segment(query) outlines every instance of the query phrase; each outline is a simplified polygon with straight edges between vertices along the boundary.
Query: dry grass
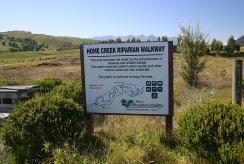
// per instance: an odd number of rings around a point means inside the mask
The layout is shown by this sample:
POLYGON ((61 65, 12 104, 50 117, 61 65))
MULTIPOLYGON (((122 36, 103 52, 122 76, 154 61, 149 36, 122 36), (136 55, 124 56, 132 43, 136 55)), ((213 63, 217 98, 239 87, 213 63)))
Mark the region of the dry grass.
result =
POLYGON ((33 83, 37 80, 39 80, 48 77, 57 77, 64 80, 79 79, 81 74, 80 73, 80 69, 79 58, 77 57, 63 57, 65 58, 57 59, 55 58, 42 61, 33 61, 17 62, 19 63, 14 62, 0 65, 0 80, 3 81, 19 81, 25 84, 29 84, 33 83))
MULTIPOLYGON (((206 98, 202 95, 209 95, 211 92, 214 96, 210 98, 217 98, 221 100, 225 100, 230 101, 231 99, 232 67, 233 59, 229 58, 217 57, 208 57, 206 68, 201 75, 200 79, 202 84, 201 88, 196 90, 189 89, 185 83, 179 75, 178 70, 178 65, 177 54, 175 54, 174 61, 174 88, 175 110, 176 115, 179 109, 180 110, 199 99, 199 101, 206 98)), ((20 81, 26 84, 30 84, 37 80, 42 79, 46 77, 56 77, 60 78, 64 80, 76 79, 80 79, 81 72, 80 67, 78 55, 75 57, 69 57, 65 56, 62 58, 56 59, 52 59, 41 61, 25 62, 21 63, 1 64, 0 67, 0 81, 20 81)))
MULTIPOLYGON (((179 75, 178 70, 178 65, 177 54, 175 54, 174 61, 174 88, 175 110, 176 115, 181 110, 186 106, 192 103, 194 104, 197 99, 201 100, 206 99, 206 95, 213 94, 212 98, 217 98, 223 100, 231 101, 231 93, 232 71, 232 67, 233 59, 229 58, 217 57, 208 57, 206 68, 201 75, 200 78, 202 85, 199 89, 194 89, 196 90, 189 89, 185 83, 179 75)), ((58 59, 52 59, 41 61, 28 62, 7 64, 0 64, 0 81, 19 81, 26 84, 30 84, 37 80, 42 79, 46 77, 56 77, 60 78, 64 80, 76 79, 80 79, 81 73, 79 61, 79 57, 66 57, 68 56, 58 59)))
MULTIPOLYGON (((232 67, 233 59, 220 57, 208 57, 206 68, 201 74, 200 80, 202 85, 197 89, 188 88, 187 86, 178 73, 178 68, 177 57, 174 58, 174 113, 175 111, 174 120, 174 125, 177 129, 177 122, 179 114, 187 107, 198 103, 213 99, 218 99, 224 101, 231 101, 231 93, 232 67)), ((142 147, 135 146, 130 147, 134 139, 138 137, 137 134, 140 134, 142 130, 149 134, 156 131, 162 134, 164 133, 164 117, 153 117, 131 116, 96 116, 95 130, 96 134, 102 134, 110 142, 108 144, 113 151, 117 151, 117 154, 111 154, 111 161, 120 159, 124 162, 124 158, 136 158, 130 154, 130 151, 136 151, 133 153, 145 153, 144 150, 138 150, 142 147)), ((17 63, 0 64, 0 81, 20 81, 26 84, 30 84, 37 80, 47 77, 57 77, 65 80, 76 79, 80 79, 81 72, 78 55, 77 57, 72 57, 56 58, 40 61, 17 63)), ((180 153, 175 148, 169 151, 173 153, 176 159, 174 163, 188 163, 194 161, 199 163, 199 159, 189 159, 193 158, 180 153)))
POLYGON ((240 52, 244 52, 244 47, 240 47, 240 52))

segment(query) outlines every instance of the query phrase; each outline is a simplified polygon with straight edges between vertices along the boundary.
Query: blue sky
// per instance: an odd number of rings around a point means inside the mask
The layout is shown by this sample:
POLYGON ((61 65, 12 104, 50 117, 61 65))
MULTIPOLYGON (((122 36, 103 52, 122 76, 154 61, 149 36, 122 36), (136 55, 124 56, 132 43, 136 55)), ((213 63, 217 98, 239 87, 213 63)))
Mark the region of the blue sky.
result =
POLYGON ((244 35, 244 0, 166 0, 79 0, 41 0, 37 1, 31 0, 2 0, 0 7, 0 31, 21 30, 30 31, 34 33, 41 33, 59 36, 73 36, 85 38, 108 35, 138 35, 142 34, 147 35, 157 35, 176 36, 180 33, 179 25, 194 24, 198 19, 200 22, 201 30, 209 35, 209 39, 216 38, 225 42, 231 34, 237 38, 244 35))

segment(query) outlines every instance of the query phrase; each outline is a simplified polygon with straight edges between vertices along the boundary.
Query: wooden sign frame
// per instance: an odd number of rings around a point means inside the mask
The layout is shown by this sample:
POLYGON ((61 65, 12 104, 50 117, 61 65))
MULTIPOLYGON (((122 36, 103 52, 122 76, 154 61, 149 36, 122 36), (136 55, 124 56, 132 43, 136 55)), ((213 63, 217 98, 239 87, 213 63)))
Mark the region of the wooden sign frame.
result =
POLYGON ((152 116, 166 116, 166 132, 167 136, 171 135, 173 127, 173 117, 174 109, 173 90, 173 43, 172 41, 168 41, 168 103, 169 111, 168 115, 164 115, 144 114, 138 114, 118 113, 88 113, 87 110, 86 98, 85 79, 85 67, 84 58, 83 45, 80 46, 80 54, 81 74, 81 79, 83 92, 85 115, 86 117, 87 133, 92 134, 94 131, 94 124, 92 116, 93 114, 112 115, 133 115, 152 116))

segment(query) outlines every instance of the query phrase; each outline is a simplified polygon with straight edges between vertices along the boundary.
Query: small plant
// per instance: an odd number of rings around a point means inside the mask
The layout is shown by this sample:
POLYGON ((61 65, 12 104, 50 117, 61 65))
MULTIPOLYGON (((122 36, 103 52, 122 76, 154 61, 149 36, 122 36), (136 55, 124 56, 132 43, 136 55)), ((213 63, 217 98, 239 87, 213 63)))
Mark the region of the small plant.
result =
POLYGON ((46 158, 50 158, 52 154, 51 150, 63 145, 65 143, 73 143, 81 134, 84 124, 84 119, 83 110, 79 106, 71 100, 60 97, 49 96, 46 95, 41 97, 37 97, 15 107, 15 108, 4 122, 2 136, 5 142, 5 146, 10 153, 14 156, 15 161, 26 163, 24 162, 33 163, 42 161, 46 158))
POLYGON ((227 73, 226 69, 221 69, 219 73, 222 78, 225 78, 227 73))
POLYGON ((243 142, 244 140, 244 109, 237 105, 230 104, 226 104, 219 102, 209 102, 191 107, 184 112, 180 115, 179 124, 180 128, 179 128, 181 140, 188 149, 195 151, 198 155, 207 159, 213 162, 236 163, 243 162, 243 158, 244 146, 243 142))

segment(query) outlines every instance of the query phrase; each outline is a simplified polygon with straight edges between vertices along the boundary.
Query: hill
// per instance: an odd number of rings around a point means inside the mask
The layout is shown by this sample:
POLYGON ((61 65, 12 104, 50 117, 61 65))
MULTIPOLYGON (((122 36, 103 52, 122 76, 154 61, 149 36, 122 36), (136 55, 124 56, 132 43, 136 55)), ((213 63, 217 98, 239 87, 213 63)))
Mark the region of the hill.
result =
POLYGON ((236 40, 236 43, 242 47, 244 47, 244 35, 242 36, 236 40))
POLYGON ((23 31, 9 31, 5 32, 0 32, 0 36, 20 38, 22 39, 27 38, 29 38, 36 41, 41 44, 45 44, 49 46, 49 48, 60 49, 67 49, 78 48, 80 44, 91 43, 96 43, 97 41, 93 39, 84 39, 73 37, 57 36, 53 36, 42 34, 32 34, 31 32, 23 31))

